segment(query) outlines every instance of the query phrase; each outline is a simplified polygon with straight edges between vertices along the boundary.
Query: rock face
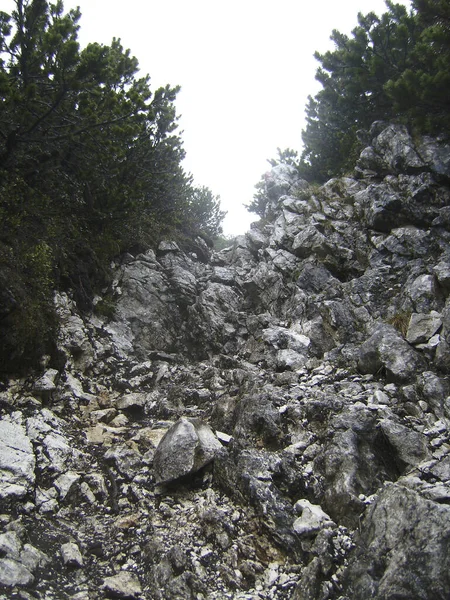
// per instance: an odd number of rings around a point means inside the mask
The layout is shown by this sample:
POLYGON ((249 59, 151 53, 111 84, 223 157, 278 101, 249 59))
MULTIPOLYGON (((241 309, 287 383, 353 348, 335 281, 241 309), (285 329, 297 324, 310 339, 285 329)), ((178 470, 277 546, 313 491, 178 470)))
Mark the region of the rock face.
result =
POLYGON ((405 127, 375 122, 370 132, 371 144, 362 152, 353 175, 315 187, 299 179, 294 168, 280 165, 267 174, 267 204, 265 218, 223 251, 214 254, 199 239, 194 253, 186 254, 174 241, 163 242, 155 252, 123 257, 115 267, 115 279, 106 299, 116 305, 113 317, 83 316, 66 293, 55 296, 60 322, 60 363, 3 385, 0 392, 0 597, 99 600, 105 598, 165 599, 382 600, 389 598, 416 600, 447 599, 449 590, 450 472, 450 146, 441 140, 412 139, 405 127))

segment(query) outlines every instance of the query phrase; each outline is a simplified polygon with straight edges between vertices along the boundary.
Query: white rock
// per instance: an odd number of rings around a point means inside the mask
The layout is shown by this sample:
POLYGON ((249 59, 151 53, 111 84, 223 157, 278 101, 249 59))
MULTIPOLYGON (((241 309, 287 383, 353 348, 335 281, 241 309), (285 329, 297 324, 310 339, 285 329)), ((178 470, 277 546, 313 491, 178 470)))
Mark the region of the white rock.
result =
POLYGON ((216 454, 223 447, 212 431, 208 426, 197 419, 190 419, 182 418, 170 428, 161 441, 156 450, 154 460, 155 479, 157 483, 168 482, 188 474, 194 473, 213 460, 216 454))
POLYGON ((26 434, 25 428, 20 424, 5 419, 0 421, 0 498, 14 497, 24 497, 32 487, 35 481, 35 457, 32 444, 29 438, 26 434))
POLYGON ((61 546, 61 554, 63 561, 66 566, 77 567, 83 566, 83 559, 79 547, 75 543, 69 542, 61 546))
POLYGON ((232 436, 225 433, 224 432, 216 431, 216 435, 219 441, 226 445, 228 445, 231 441, 233 439, 232 436))
POLYGON ((74 452, 65 437, 55 432, 51 432, 44 438, 43 443, 47 455, 50 461, 52 467, 55 471, 60 473, 65 470, 70 460, 74 456, 74 452))
POLYGON ((41 378, 40 378, 35 382, 34 387, 35 391, 41 393, 49 393, 56 390, 57 385, 57 381, 59 377, 59 372, 54 369, 48 369, 41 378))
POLYGON ((432 311, 428 314, 418 313, 413 313, 410 320, 406 336, 407 341, 412 344, 423 344, 429 341, 436 333, 442 325, 442 317, 437 311, 432 311))
POLYGON ((21 563, 9 558, 5 558, 0 560, 0 583, 5 586, 12 587, 19 585, 30 585, 34 580, 34 575, 23 565, 21 563))
POLYGON ((294 506, 294 510, 297 512, 301 512, 301 516, 295 520, 293 527, 294 531, 300 536, 310 536, 315 534, 322 528, 333 526, 335 525, 331 518, 322 509, 319 505, 314 505, 305 499, 300 499, 294 506))
POLYGON ((115 595, 112 597, 123 598, 138 598, 142 592, 142 589, 138 578, 134 573, 123 571, 114 576, 105 578, 102 588, 108 593, 115 595))
POLYGON ((54 484, 59 493, 60 500, 63 500, 67 495, 71 488, 73 484, 80 480, 80 474, 70 471, 62 474, 55 480, 54 484))

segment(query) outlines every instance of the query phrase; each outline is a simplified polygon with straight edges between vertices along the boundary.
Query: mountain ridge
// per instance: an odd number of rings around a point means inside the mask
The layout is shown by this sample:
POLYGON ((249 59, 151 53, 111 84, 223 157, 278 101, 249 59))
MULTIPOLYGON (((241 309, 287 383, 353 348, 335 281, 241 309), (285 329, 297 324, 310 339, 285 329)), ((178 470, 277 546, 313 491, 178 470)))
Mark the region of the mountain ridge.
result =
POLYGON ((57 293, 59 365, 48 363, 38 375, 9 381, 1 393, 0 442, 4 450, 0 470, 0 499, 2 510, 0 585, 18 598, 267 598, 305 600, 388 598, 445 598, 449 588, 450 464, 449 418, 450 316, 450 146, 444 139, 412 138, 405 126, 376 122, 352 174, 320 186, 308 185, 290 165, 276 165, 266 177, 265 216, 229 247, 215 254, 200 238, 189 255, 171 241, 162 242, 157 251, 123 256, 114 266, 114 283, 94 302, 108 314, 82 315, 68 293, 57 293), (211 428, 222 445, 211 462, 194 469, 195 457, 205 451, 199 425, 180 427, 191 441, 171 430, 182 419, 211 428), (156 485, 153 461, 158 447, 158 465, 165 460, 181 460, 181 468, 169 468, 171 482, 156 485), (183 449, 164 455, 161 445, 167 430, 183 449))

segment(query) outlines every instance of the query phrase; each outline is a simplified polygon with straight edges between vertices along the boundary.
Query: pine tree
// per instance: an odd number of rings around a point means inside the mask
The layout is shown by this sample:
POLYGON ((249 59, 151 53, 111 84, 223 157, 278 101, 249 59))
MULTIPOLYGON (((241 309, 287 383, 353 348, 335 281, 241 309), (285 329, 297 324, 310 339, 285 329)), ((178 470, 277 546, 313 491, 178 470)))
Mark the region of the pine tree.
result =
POLYGON ((7 365, 28 353, 32 361, 51 344, 53 337, 51 294, 55 286, 70 287, 82 308, 90 309, 95 287, 99 287, 107 277, 110 259, 126 250, 147 248, 174 231, 188 236, 186 223, 191 223, 193 229, 214 235, 223 217, 218 200, 207 190, 198 191, 182 167, 184 152, 181 138, 177 133, 176 96, 180 88, 167 85, 152 92, 149 76, 139 76, 138 60, 114 37, 110 45, 91 43, 81 51, 78 41, 80 13, 78 8, 65 13, 62 0, 51 3, 44 0, 15 0, 15 10, 9 15, 0 11, 0 288, 0 339, 0 364, 7 365))

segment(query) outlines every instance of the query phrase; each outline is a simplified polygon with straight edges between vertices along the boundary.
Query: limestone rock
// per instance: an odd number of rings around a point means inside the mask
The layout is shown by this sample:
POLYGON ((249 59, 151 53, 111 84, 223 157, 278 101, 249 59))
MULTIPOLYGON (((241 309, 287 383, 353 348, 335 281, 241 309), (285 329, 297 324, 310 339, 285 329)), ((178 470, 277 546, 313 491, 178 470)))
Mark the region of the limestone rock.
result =
POLYGON ((48 559, 46 555, 29 544, 22 545, 22 542, 18 534, 14 531, 10 531, 0 535, 0 584, 9 587, 30 585, 35 580, 34 573, 39 566, 43 566, 48 563, 48 559))
MULTIPOLYGON (((308 600, 385 598, 446 599, 450 590, 448 552, 450 485, 450 204, 448 140, 412 137, 405 127, 377 122, 362 139, 366 145, 353 176, 335 177, 321 186, 307 184, 291 166, 278 165, 265 175, 265 215, 246 235, 236 237, 228 247, 217 253, 199 238, 187 242, 164 240, 157 250, 118 258, 111 267, 115 280, 93 302, 115 307, 105 314, 82 314, 68 293, 54 295, 59 319, 58 356, 42 358, 43 371, 0 383, 0 597, 69 597, 73 600, 197 598, 260 598, 308 600)), ((12 306, 6 290, 4 316, 12 306)))
POLYGON ((364 373, 369 373, 376 374, 384 368, 388 377, 391 381, 405 382, 412 379, 420 370, 422 363, 422 359, 400 335, 393 327, 386 325, 379 325, 370 338, 361 346, 358 361, 358 368, 364 373))
POLYGON ((406 336, 407 341, 411 344, 423 344, 429 341, 432 336, 439 330, 442 325, 442 318, 440 314, 435 311, 431 311, 429 314, 417 313, 412 313, 406 336))
POLYGON ((193 474, 213 460, 217 453, 221 450, 222 446, 212 431, 205 423, 192 419, 182 418, 172 426, 162 439, 156 450, 154 458, 154 466, 155 478, 157 483, 169 482, 189 474, 193 474))
POLYGON ((76 544, 72 542, 65 543, 61 547, 61 554, 63 561, 66 566, 73 567, 78 567, 78 568, 83 566, 83 559, 79 548, 76 544))
POLYGON ((393 597, 424 598, 443 598, 450 585, 450 556, 447 550, 447 535, 450 525, 450 511, 448 506, 435 503, 425 499, 417 493, 398 484, 387 484, 376 500, 363 524, 361 550, 356 550, 351 561, 348 576, 347 593, 353 600, 365 600, 369 597, 379 599, 393 597), (372 570, 369 566, 377 564, 377 570, 372 570))
POLYGON ((294 506, 294 510, 302 515, 294 521, 293 528, 297 535, 306 537, 317 534, 319 530, 325 527, 335 526, 335 524, 327 514, 319 506, 311 504, 308 500, 303 499, 296 502, 294 506))
POLYGON ((426 439, 424 435, 408 428, 407 427, 388 419, 382 419, 379 424, 383 433, 389 441, 393 449, 395 449, 396 455, 395 459, 402 462, 406 465, 411 466, 415 466, 429 458, 429 453, 427 449, 426 439))
POLYGON ((134 573, 126 571, 122 571, 116 575, 110 577, 106 577, 102 586, 107 598, 121 598, 129 600, 135 599, 141 597, 142 589, 138 577, 134 573))
POLYGON ((5 418, 0 421, 0 497, 3 498, 13 497, 22 498, 31 490, 35 480, 35 456, 31 442, 22 424, 5 418))
POLYGON ((41 378, 40 378, 35 382, 34 387, 35 391, 42 394, 49 394, 56 390, 57 382, 59 376, 59 372, 54 369, 48 369, 41 378))

